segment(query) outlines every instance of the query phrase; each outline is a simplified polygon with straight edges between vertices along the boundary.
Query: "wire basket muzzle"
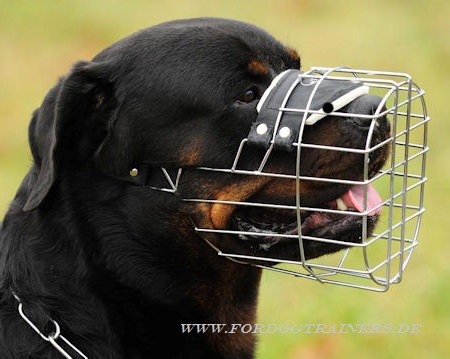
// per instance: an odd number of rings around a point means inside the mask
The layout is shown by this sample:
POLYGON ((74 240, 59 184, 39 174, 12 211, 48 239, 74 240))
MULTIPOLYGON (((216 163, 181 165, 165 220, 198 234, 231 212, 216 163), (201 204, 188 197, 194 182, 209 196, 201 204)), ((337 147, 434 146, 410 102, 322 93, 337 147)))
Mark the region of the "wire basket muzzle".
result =
MULTIPOLYGON (((274 178, 295 181, 295 199, 289 204, 258 201, 233 201, 191 198, 185 201, 203 202, 213 205, 218 203, 236 208, 252 207, 291 211, 295 215, 297 228, 269 234, 275 240, 262 242, 255 255, 248 252, 232 252, 226 248, 220 248, 220 242, 210 243, 219 254, 232 260, 287 274, 320 282, 385 292, 392 284, 401 282, 405 268, 418 242, 419 229, 424 211, 424 192, 427 145, 427 126, 429 121, 424 100, 424 91, 415 84, 409 75, 401 73, 335 68, 315 67, 306 72, 291 70, 279 75, 267 90, 258 105, 259 114, 247 137, 242 139, 232 164, 225 168, 199 167, 200 170, 260 178, 274 178), (353 154, 362 158, 359 179, 304 175, 302 169, 302 153, 309 150, 323 151, 334 154, 353 154), (335 146, 303 141, 305 132, 312 130, 332 118, 344 121, 357 121, 359 126, 365 127, 366 139, 364 146, 335 146), (311 221, 319 215, 344 216, 360 224, 357 242, 326 235, 312 235, 303 231, 306 216, 311 221), (303 202, 301 192, 307 182, 341 186, 351 189, 328 208, 311 206, 303 202), (267 168, 275 153, 284 152, 295 158, 291 171, 274 171, 267 168), (296 258, 272 256, 270 251, 285 240, 296 241, 296 258), (252 147, 259 148, 262 154, 257 166, 252 169, 241 167, 243 152, 252 147), (327 246, 342 249, 333 254, 317 257, 308 255, 309 248, 327 246), (376 138, 379 125, 389 120, 389 134, 380 140, 376 138), (388 148, 382 164, 373 171, 373 163, 376 153, 388 148), (365 110, 359 111, 361 105, 365 110)), ((210 235, 227 235, 244 242, 250 238, 267 237, 268 233, 249 225, 244 225, 233 229, 217 229, 198 226, 194 229, 206 239, 210 235)))

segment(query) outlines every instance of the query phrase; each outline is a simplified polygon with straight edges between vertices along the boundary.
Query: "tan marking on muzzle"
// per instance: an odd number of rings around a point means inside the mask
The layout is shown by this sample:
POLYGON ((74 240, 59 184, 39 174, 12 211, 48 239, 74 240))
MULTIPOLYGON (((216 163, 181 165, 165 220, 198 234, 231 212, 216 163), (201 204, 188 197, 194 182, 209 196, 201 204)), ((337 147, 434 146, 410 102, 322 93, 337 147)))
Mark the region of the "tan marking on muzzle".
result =
MULTIPOLYGON (((219 201, 241 202, 245 201, 256 193, 271 180, 266 177, 260 177, 258 178, 251 178, 251 179, 234 183, 223 188, 216 194, 215 198, 219 201)), ((210 215, 211 221, 215 229, 225 229, 227 226, 230 218, 236 207, 234 204, 222 203, 214 203, 211 208, 210 215)))

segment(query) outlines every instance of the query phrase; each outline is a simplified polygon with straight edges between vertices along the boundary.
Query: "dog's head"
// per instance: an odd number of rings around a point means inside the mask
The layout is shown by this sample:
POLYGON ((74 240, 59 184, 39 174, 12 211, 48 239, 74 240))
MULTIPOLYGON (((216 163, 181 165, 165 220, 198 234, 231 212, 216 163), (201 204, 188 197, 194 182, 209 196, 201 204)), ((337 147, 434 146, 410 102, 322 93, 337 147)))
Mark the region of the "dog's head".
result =
MULTIPOLYGON (((367 119, 376 111, 381 99, 363 96, 340 108, 348 117, 330 115, 311 125, 302 125, 302 116, 297 116, 297 138, 304 146, 293 143, 291 149, 271 145, 267 147, 245 142, 258 116, 257 104, 276 76, 289 69, 300 69, 299 55, 260 29, 240 22, 216 19, 198 19, 166 23, 137 33, 116 43, 99 54, 90 62, 80 62, 49 94, 35 115, 30 128, 30 138, 37 173, 32 191, 26 194, 25 211, 33 210, 47 200, 59 182, 70 183, 72 193, 87 202, 96 200, 122 206, 127 216, 135 217, 136 228, 145 227, 153 215, 164 217, 168 233, 174 234, 174 220, 184 224, 184 235, 204 238, 215 247, 242 254, 299 259, 297 234, 346 242, 358 242, 361 237, 362 218, 332 211, 360 206, 363 196, 353 182, 369 178, 381 168, 387 156, 387 146, 382 146, 368 155, 357 151, 383 142, 390 134, 387 118, 367 119), (167 185, 168 178, 176 182, 176 193, 155 190, 167 185), (194 232, 194 227, 209 230, 194 232), (232 168, 238 171, 221 171, 232 168)), ((305 258, 312 258, 341 249, 342 245, 305 240, 305 258)), ((376 224, 377 214, 368 216, 368 232, 376 224)), ((366 188, 365 203, 377 195, 366 188)))

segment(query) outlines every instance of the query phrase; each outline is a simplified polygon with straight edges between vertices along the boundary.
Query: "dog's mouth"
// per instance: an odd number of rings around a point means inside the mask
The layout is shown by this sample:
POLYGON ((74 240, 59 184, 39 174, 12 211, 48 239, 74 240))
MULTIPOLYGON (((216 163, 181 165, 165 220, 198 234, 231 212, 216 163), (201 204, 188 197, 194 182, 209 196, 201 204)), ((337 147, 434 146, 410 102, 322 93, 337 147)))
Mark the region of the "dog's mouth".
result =
MULTIPOLYGON (((347 242, 361 242, 362 214, 366 214, 369 219, 369 230, 373 229, 382 208, 382 199, 371 184, 365 186, 359 185, 354 186, 337 198, 310 208, 300 209, 287 209, 276 207, 240 206, 231 215, 230 228, 236 232, 239 239, 249 244, 253 253, 262 253, 272 251, 272 247, 283 247, 292 242, 298 243, 298 236, 300 231, 302 236, 347 242)), ((305 240, 305 256, 311 258, 336 251, 346 246, 340 245, 332 245, 319 241, 305 240)))

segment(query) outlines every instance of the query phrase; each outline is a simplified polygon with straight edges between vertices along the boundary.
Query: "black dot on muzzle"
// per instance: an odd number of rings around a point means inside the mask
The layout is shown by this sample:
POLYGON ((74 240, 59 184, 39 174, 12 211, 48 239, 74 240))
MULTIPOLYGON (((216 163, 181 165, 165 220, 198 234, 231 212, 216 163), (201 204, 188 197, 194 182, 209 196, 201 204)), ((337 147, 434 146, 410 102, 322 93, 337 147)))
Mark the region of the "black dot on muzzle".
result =
POLYGON ((330 113, 334 111, 334 107, 332 103, 328 102, 324 103, 324 104, 322 108, 325 113, 330 113))

